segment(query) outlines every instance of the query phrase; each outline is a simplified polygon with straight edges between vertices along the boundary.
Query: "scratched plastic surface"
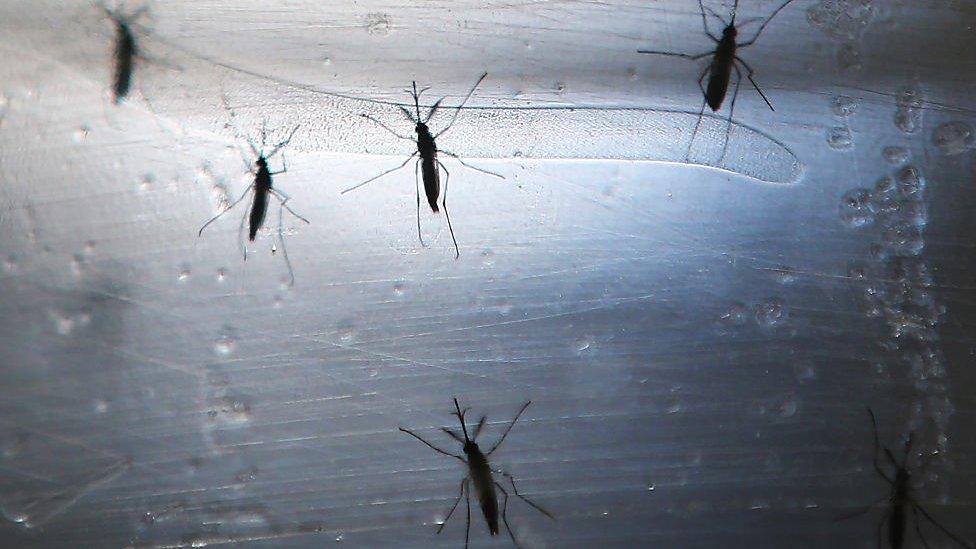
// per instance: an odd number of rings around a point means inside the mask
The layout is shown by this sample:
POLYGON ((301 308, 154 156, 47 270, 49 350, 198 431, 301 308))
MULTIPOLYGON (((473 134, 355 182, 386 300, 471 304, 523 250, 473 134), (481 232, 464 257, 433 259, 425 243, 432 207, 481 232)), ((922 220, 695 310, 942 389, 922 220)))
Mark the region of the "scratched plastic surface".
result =
MULTIPOLYGON (((156 1, 135 28, 144 53, 130 101, 115 108, 107 98, 113 28, 94 3, 9 0, 0 10, 0 272, 0 546, 7 547, 462 547, 464 508, 436 535, 465 473, 459 464, 397 431, 403 425, 450 449, 451 396, 490 418, 483 440, 493 441, 525 400, 533 402, 492 461, 514 475, 520 491, 555 514, 553 522, 513 498, 507 517, 522 547, 874 547, 884 505, 848 521, 833 520, 884 497, 889 486, 873 471, 869 405, 878 416, 881 441, 898 455, 910 431, 917 451, 935 453, 915 482, 920 503, 961 538, 976 542, 976 424, 974 219, 974 4, 947 1, 795 0, 742 55, 777 109, 772 113, 746 81, 741 88, 725 154, 723 116, 706 118, 687 151, 701 100, 695 81, 704 64, 635 54, 638 47, 697 53, 710 49, 695 2, 453 2, 156 1), (412 146, 357 115, 370 114, 408 135, 413 130, 397 109, 411 80, 430 88, 423 99, 455 105, 483 71, 489 74, 439 144, 501 180, 443 159, 451 174, 449 209, 462 254, 456 262, 444 217, 421 210, 425 249, 417 240, 413 165, 344 196, 339 192, 401 162, 412 146), (277 208, 242 262, 237 234, 243 208, 226 215, 198 239, 198 228, 243 192, 249 180, 240 155, 266 126, 270 146, 297 126, 295 138, 273 162, 275 182, 310 226, 285 215, 283 229, 296 280, 293 288, 275 238, 277 208)), ((476 509, 471 522, 472 547, 511 547, 506 536, 492 538, 476 509)), ((741 0, 740 21, 769 14, 779 2, 741 0)), ((931 547, 954 546, 931 525, 922 525, 931 547)), ((436 131, 454 114, 444 109, 430 123, 436 131)), ((910 524, 910 547, 922 547, 910 524)))

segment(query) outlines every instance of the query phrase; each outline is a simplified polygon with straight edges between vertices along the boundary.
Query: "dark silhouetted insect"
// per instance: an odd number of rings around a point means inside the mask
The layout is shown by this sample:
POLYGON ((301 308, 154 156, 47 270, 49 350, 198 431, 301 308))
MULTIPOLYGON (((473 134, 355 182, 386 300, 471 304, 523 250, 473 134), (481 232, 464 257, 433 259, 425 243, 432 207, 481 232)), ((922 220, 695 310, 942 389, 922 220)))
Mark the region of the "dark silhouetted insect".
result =
MULTIPOLYGON (((835 521, 845 520, 863 515, 884 501, 888 501, 888 507, 877 528, 877 547, 881 548, 884 526, 887 522, 887 537, 889 545, 892 549, 901 549, 904 545, 909 511, 913 514, 915 525, 915 531, 925 547, 930 548, 921 530, 920 515, 941 531, 953 541, 963 547, 972 548, 972 546, 945 528, 915 500, 911 483, 913 471, 909 470, 908 465, 913 437, 910 433, 905 445, 904 455, 901 464, 897 461, 889 448, 880 446, 876 421, 873 411, 868 409, 873 431, 873 464, 875 471, 892 487, 889 494, 866 507, 839 517, 835 521), (890 466, 894 468, 894 476, 889 475, 881 466, 880 455, 882 450, 890 466)), ((916 473, 928 463, 923 461, 916 468, 916 473)))
POLYGON ((113 22, 115 26, 114 66, 112 88, 112 95, 113 103, 118 104, 128 95, 131 85, 137 59, 141 59, 135 36, 132 31, 131 23, 146 12, 148 8, 144 5, 134 12, 128 15, 123 15, 116 11, 112 11, 102 4, 101 8, 113 22))
POLYGON ((727 22, 718 14, 711 9, 704 6, 702 0, 698 0, 705 34, 716 44, 715 49, 698 55, 651 50, 638 50, 638 53, 660 55, 695 60, 711 57, 711 62, 701 73, 698 79, 698 83, 704 98, 697 122, 692 135, 692 144, 689 144, 689 153, 702 119, 706 103, 714 113, 720 109, 726 97, 733 69, 735 70, 737 78, 729 109, 729 124, 726 131, 726 139, 722 157, 724 159, 726 151, 734 108, 741 79, 740 63, 746 70, 747 77, 771 110, 775 110, 768 98, 755 81, 753 68, 738 55, 738 50, 752 45, 772 19, 794 0, 787 0, 781 5, 762 23, 752 39, 744 42, 736 42, 738 30, 735 24, 737 10, 739 1, 735 0, 731 21, 727 22), (721 38, 714 35, 708 27, 706 10, 725 25, 721 38), (707 74, 708 78, 707 87, 702 84, 707 74))
POLYGON ((435 134, 431 134, 427 124, 440 107, 444 97, 432 104, 425 119, 420 115, 419 96, 430 88, 424 88, 418 91, 414 80, 411 90, 406 90, 412 97, 415 107, 416 117, 405 107, 399 106, 400 111, 415 125, 416 138, 401 135, 382 122, 366 114, 360 116, 377 124, 398 138, 415 142, 417 149, 400 165, 377 175, 341 192, 343 194, 359 188, 388 174, 403 168, 416 156, 420 156, 415 165, 415 181, 417 189, 417 230, 421 245, 425 246, 420 227, 420 191, 418 171, 422 172, 425 192, 428 203, 433 213, 437 213, 443 207, 456 252, 456 260, 459 256, 459 249, 454 233, 446 203, 449 172, 442 162, 438 159, 438 152, 457 159, 464 166, 489 175, 504 178, 498 174, 466 164, 456 153, 437 148, 436 139, 448 131, 455 121, 461 109, 488 73, 483 73, 456 109, 448 125, 435 134), (443 170, 445 176, 442 187, 438 170, 443 170), (441 201, 441 206, 438 205, 438 197, 441 201))
POLYGON ((461 482, 459 494, 443 522, 436 531, 439 535, 466 493, 467 519, 466 523, 465 548, 468 548, 470 525, 470 497, 472 484, 491 535, 497 535, 499 531, 497 494, 496 489, 502 493, 503 499, 501 519, 511 539, 516 546, 520 547, 507 521, 507 509, 509 494, 503 486, 493 479, 492 473, 496 473, 506 477, 510 481, 514 495, 550 519, 555 518, 549 512, 520 494, 516 488, 514 478, 508 473, 491 468, 487 458, 500 446, 521 415, 532 402, 526 402, 503 432, 498 441, 486 452, 481 451, 476 440, 486 423, 486 416, 482 416, 470 438, 466 429, 465 415, 470 408, 461 409, 458 400, 454 398, 456 412, 452 414, 459 418, 463 436, 445 426, 441 429, 455 440, 463 445, 463 456, 438 448, 410 430, 400 427, 400 430, 412 436, 439 453, 458 459, 467 465, 468 474, 461 482))
MULTIPOLYGON (((246 169, 254 176, 254 181, 244 192, 241 197, 221 212, 206 222, 199 230, 198 237, 212 223, 239 204, 254 191, 249 215, 242 217, 239 229, 239 236, 245 262, 247 258, 247 248, 243 238, 244 220, 248 220, 248 241, 254 241, 258 230, 263 226, 267 211, 269 195, 273 195, 280 203, 278 219, 277 235, 289 273, 289 285, 294 285, 294 275, 285 244, 282 228, 283 224, 283 210, 286 210, 300 220, 309 223, 307 219, 293 211, 287 204, 291 197, 273 186, 273 176, 286 173, 288 168, 282 154, 282 169, 274 172, 269 170, 268 160, 289 143, 299 126, 295 126, 285 140, 281 141, 266 155, 263 150, 266 139, 266 128, 262 127, 262 149, 257 148, 249 139, 248 144, 255 159, 253 168, 241 151, 246 169)), ((272 253, 276 251, 273 246, 272 253)))

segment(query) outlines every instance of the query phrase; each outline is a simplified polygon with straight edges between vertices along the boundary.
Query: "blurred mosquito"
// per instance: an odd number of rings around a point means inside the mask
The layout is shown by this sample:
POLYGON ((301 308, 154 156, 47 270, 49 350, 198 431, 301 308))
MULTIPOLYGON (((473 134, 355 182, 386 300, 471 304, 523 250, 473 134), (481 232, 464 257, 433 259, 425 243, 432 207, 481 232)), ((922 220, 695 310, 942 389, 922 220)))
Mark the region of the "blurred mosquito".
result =
POLYGON ((482 74, 460 104, 455 109, 454 114, 447 126, 435 134, 431 134, 427 124, 440 107, 444 97, 435 102, 430 108, 425 118, 421 116, 418 97, 430 87, 417 90, 416 82, 412 82, 412 90, 406 90, 411 96, 415 105, 416 118, 406 107, 398 106, 400 111, 415 125, 416 138, 401 135, 381 121, 367 114, 359 115, 383 128, 399 139, 415 142, 417 149, 401 165, 383 172, 363 182, 344 190, 341 194, 350 192, 406 166, 415 156, 419 157, 415 165, 415 181, 417 189, 417 221, 418 237, 422 246, 426 247, 422 236, 420 224, 420 191, 418 171, 422 172, 425 192, 428 203, 433 213, 439 213, 438 197, 440 198, 456 252, 455 259, 459 258, 459 248, 454 233, 446 203, 449 172, 442 162, 438 159, 438 153, 442 153, 455 159, 465 167, 496 177, 504 178, 499 174, 466 164, 456 153, 437 148, 436 139, 448 131, 456 120, 460 111, 486 76, 487 72, 482 74), (445 174, 442 194, 439 170, 443 170, 445 174))
MULTIPOLYGON (((239 229, 239 239, 241 244, 243 257, 247 260, 247 248, 243 238, 244 221, 249 221, 248 241, 253 242, 259 229, 263 226, 267 211, 269 195, 273 195, 279 202, 279 209, 277 235, 289 273, 289 286, 294 285, 294 275, 285 244, 283 232, 283 209, 287 211, 300 220, 308 224, 308 220, 291 209, 287 204, 291 197, 282 191, 273 187, 273 176, 286 173, 288 168, 282 152, 282 170, 271 172, 268 166, 268 161, 289 143, 300 126, 295 126, 284 140, 275 145, 269 153, 265 154, 264 149, 267 137, 266 122, 261 129, 261 148, 256 147, 250 139, 246 140, 255 159, 253 168, 241 150, 243 161, 247 170, 254 176, 254 181, 236 201, 205 223, 198 232, 198 238, 209 225, 231 210, 254 192, 249 215, 242 217, 239 229)), ((277 251, 273 244, 272 253, 277 251)))
POLYGON ((469 439, 464 416, 471 408, 460 409, 458 399, 454 398, 456 412, 452 413, 459 419, 463 436, 446 427, 442 427, 443 431, 456 441, 463 445, 462 449, 465 457, 439 448, 408 429, 400 427, 399 430, 409 434, 437 452, 460 460, 467 465, 468 474, 461 482, 459 494, 443 522, 437 529, 437 535, 441 532, 456 509, 462 497, 467 493, 466 502, 467 514, 465 540, 465 548, 468 548, 470 525, 470 497, 472 484, 483 514, 492 536, 499 533, 497 493, 495 488, 503 494, 501 518, 506 530, 516 547, 520 547, 507 521, 507 509, 509 494, 501 484, 494 480, 492 473, 500 474, 510 481, 514 495, 550 519, 554 519, 553 515, 518 492, 512 475, 503 471, 492 469, 487 459, 501 444, 531 401, 524 404, 504 431, 498 441, 486 452, 481 451, 476 441, 487 421, 486 416, 482 416, 469 439))
POLYGON ((112 88, 112 98, 114 104, 119 104, 129 93, 137 59, 142 59, 138 48, 136 39, 130 24, 147 12, 148 6, 144 5, 128 15, 121 14, 119 10, 112 11, 104 4, 99 5, 113 23, 115 27, 114 66, 112 88))
MULTIPOLYGON (((731 21, 727 22, 723 17, 710 8, 705 7, 702 0, 698 0, 705 34, 716 44, 715 49, 698 55, 652 50, 638 50, 638 53, 676 57, 695 61, 711 56, 711 62, 702 71, 698 79, 698 84, 704 98, 686 156, 690 155, 692 146, 703 117, 704 110, 706 103, 714 113, 719 110, 725 99, 728 91, 732 70, 735 70, 737 78, 729 109, 728 122, 721 160, 725 158, 731 130, 732 117, 742 75, 739 65, 745 68, 747 77, 771 110, 775 110, 768 98, 754 79, 754 69, 737 54, 738 50, 752 45, 775 16, 794 0, 787 0, 762 22, 752 39, 744 42, 735 42, 739 32, 735 24, 739 0, 735 0, 731 16, 731 21), (707 21, 706 11, 725 25, 720 39, 710 31, 707 21), (707 88, 702 84, 707 74, 708 78, 707 88)), ((747 24, 760 19, 754 19, 742 24, 747 24)))
MULTIPOLYGON (((883 526, 888 523, 888 543, 892 549, 900 549, 904 546, 908 515, 911 510, 914 520, 916 533, 926 548, 930 548, 922 532, 920 518, 924 518, 961 547, 969 548, 973 547, 943 526, 916 501, 911 484, 913 472, 907 467, 914 435, 910 434, 905 444, 904 455, 900 464, 888 447, 882 447, 879 442, 876 419, 873 412, 869 407, 868 411, 871 421, 874 439, 873 462, 875 470, 891 487, 890 493, 868 506, 851 513, 838 517, 834 521, 842 521, 865 514, 879 504, 887 500, 889 506, 877 527, 877 546, 881 548, 883 526), (882 450, 894 472, 893 477, 882 468, 879 458, 882 450)), ((916 468, 915 473, 924 468, 928 462, 923 460, 916 468)), ((923 458, 929 458, 932 454, 926 454, 923 458)))

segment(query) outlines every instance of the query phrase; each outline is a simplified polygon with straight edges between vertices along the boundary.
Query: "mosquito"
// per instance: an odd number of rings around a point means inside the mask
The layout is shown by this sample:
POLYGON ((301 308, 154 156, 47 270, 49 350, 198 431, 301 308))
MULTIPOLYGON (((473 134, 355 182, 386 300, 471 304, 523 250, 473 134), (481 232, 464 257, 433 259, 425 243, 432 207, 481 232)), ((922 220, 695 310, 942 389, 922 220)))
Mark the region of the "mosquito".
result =
POLYGON ((703 96, 703 101, 688 150, 688 156, 701 123, 706 103, 714 113, 719 110, 726 98, 733 69, 737 77, 729 108, 728 122, 721 160, 725 158, 731 130, 732 117, 742 75, 739 65, 746 69, 746 76, 771 110, 775 111, 773 105, 754 79, 755 72, 749 64, 738 55, 738 50, 752 45, 775 16, 794 0, 787 0, 762 22, 752 39, 744 42, 737 42, 738 30, 736 26, 736 17, 739 0, 735 0, 731 16, 731 21, 727 22, 723 17, 710 8, 705 7, 702 0, 698 0, 705 34, 717 45, 713 50, 698 55, 651 50, 638 50, 638 53, 676 57, 695 61, 711 56, 711 61, 702 71, 698 79, 698 84, 703 96), (707 20, 706 11, 725 25, 720 39, 710 31, 707 20), (702 83, 708 75, 707 87, 702 83))
POLYGON ((149 8, 145 5, 128 15, 121 14, 118 10, 113 11, 103 4, 99 5, 115 26, 114 66, 112 88, 112 95, 113 103, 117 105, 126 98, 130 90, 136 60, 141 58, 136 39, 130 24, 144 14, 149 8))
POLYGON ((483 415, 469 438, 464 417, 470 408, 461 409, 458 400, 454 398, 456 412, 451 413, 460 421, 463 436, 446 427, 442 427, 443 431, 463 446, 463 456, 438 448, 410 430, 400 427, 399 430, 409 434, 437 452, 458 459, 466 464, 468 472, 460 485, 460 492, 443 522, 437 529, 437 535, 441 532, 456 509, 462 497, 467 494, 466 502, 467 514, 465 540, 465 548, 468 548, 470 525, 470 500, 472 483, 483 514, 492 536, 497 535, 499 531, 497 491, 502 492, 503 498, 501 519, 515 547, 520 547, 509 525, 507 518, 507 509, 509 494, 501 484, 494 480, 493 472, 506 477, 510 482, 514 495, 550 519, 554 519, 553 515, 543 508, 520 494, 515 485, 514 477, 509 473, 491 468, 487 458, 497 450, 519 418, 532 401, 525 403, 505 429, 497 442, 486 452, 481 451, 476 440, 487 422, 487 417, 483 415))
MULTIPOLYGON (((972 545, 967 543, 943 526, 916 501, 911 484, 913 473, 908 467, 913 437, 910 433, 905 445, 904 455, 900 464, 889 448, 880 446, 875 415, 869 407, 868 411, 872 426, 874 440, 873 465, 875 470, 891 487, 890 493, 866 507, 839 517, 834 521, 842 521, 865 514, 879 504, 887 500, 889 506, 877 527, 877 544, 880 549, 884 525, 888 523, 888 541, 891 549, 900 549, 904 546, 909 510, 913 515, 916 533, 926 548, 929 546, 922 532, 920 518, 924 518, 960 546, 971 549, 972 545), (882 450, 894 472, 893 477, 882 468, 879 458, 882 450)), ((916 472, 928 463, 923 461, 916 468, 916 472)))
POLYGON ((460 111, 486 76, 487 72, 482 74, 460 104, 455 109, 454 114, 447 126, 433 135, 427 124, 440 107, 444 97, 435 102, 430 108, 425 118, 420 115, 419 96, 430 88, 428 86, 418 91, 415 80, 412 84, 412 90, 406 90, 411 96, 414 102, 416 117, 405 106, 399 105, 399 109, 415 127, 416 138, 400 134, 381 121, 367 114, 359 115, 383 128, 399 139, 415 142, 417 149, 401 165, 383 172, 363 182, 345 190, 340 194, 345 194, 404 167, 417 155, 415 166, 415 181, 417 189, 417 223, 418 237, 422 246, 426 247, 422 236, 420 224, 420 188, 418 172, 422 172, 425 193, 432 212, 436 214, 443 208, 456 253, 455 259, 459 259, 459 248, 454 233, 446 203, 448 184, 450 174, 446 167, 438 158, 438 152, 456 159, 462 166, 493 176, 505 179, 499 174, 466 164, 456 153, 437 148, 436 139, 448 131, 456 120, 460 111), (440 169, 444 171, 443 191, 440 179, 440 169), (442 201, 439 207, 438 198, 442 201))
MULTIPOLYGON (((244 221, 248 221, 248 240, 253 242, 259 229, 263 226, 267 212, 269 195, 274 196, 279 202, 277 235, 289 273, 289 286, 294 285, 294 275, 284 240, 283 229, 283 210, 286 210, 298 219, 308 224, 308 220, 294 211, 287 204, 291 197, 282 191, 273 187, 273 176, 287 173, 287 165, 282 152, 282 170, 270 171, 268 161, 289 143, 300 126, 296 125, 284 140, 280 142, 266 155, 263 149, 266 143, 267 133, 266 126, 262 126, 261 135, 261 148, 256 147, 249 138, 247 142, 255 159, 253 168, 242 151, 242 159, 246 168, 254 177, 254 181, 236 201, 205 223, 198 232, 198 238, 209 225, 231 210, 254 192, 249 215, 242 217, 239 229, 239 236, 244 260, 247 260, 247 248, 243 238, 244 221)), ((277 250, 272 246, 272 254, 277 250)))

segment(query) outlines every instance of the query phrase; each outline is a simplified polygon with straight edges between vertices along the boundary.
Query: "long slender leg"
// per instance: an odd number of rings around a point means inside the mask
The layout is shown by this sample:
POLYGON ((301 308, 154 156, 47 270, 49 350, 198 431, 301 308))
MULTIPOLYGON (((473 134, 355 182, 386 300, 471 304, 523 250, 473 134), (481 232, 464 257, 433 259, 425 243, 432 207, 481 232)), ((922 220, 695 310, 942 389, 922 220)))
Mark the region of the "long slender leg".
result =
POLYGON ((443 187, 442 200, 442 205, 455 248, 456 252, 455 260, 459 258, 459 249, 450 218, 449 211, 446 203, 449 178, 449 172, 445 166, 438 160, 437 162, 441 169, 443 169, 445 173, 445 179, 443 187))
POLYGON ((427 116, 424 120, 424 123, 427 124, 431 119, 435 113, 439 108, 442 102, 444 101, 445 97, 439 99, 431 106, 427 116))
POLYGON ((921 530, 919 516, 917 509, 917 507, 913 507, 913 512, 916 532, 923 545, 927 549, 931 549, 926 540, 921 530))
MULTIPOLYGON (((702 21, 705 34, 716 43, 720 41, 710 30, 707 23, 706 13, 706 9, 702 1, 703 0, 699 0, 699 4, 700 8, 702 21)), ((722 17, 709 8, 707 8, 709 12, 723 23, 727 25, 722 17)))
POLYGON ((244 230, 245 224, 249 217, 248 213, 251 208, 250 203, 249 206, 241 217, 241 220, 239 224, 238 237, 239 245, 240 243, 243 259, 245 262, 247 258, 247 243, 244 237, 244 230))
POLYGON ((888 499, 888 496, 886 495, 868 505, 848 513, 840 515, 833 519, 834 522, 839 522, 860 516, 875 508, 880 503, 888 499))
POLYGON ((286 139, 278 143, 272 151, 267 154, 266 158, 270 158, 274 156, 277 152, 290 143, 291 139, 300 127, 300 124, 294 127, 291 131, 286 139))
POLYGON ((470 486, 467 491, 466 504, 466 519, 465 542, 465 549, 467 549, 469 543, 470 521, 471 517, 470 504, 470 486))
POLYGON ((198 237, 202 236, 202 232, 212 223, 231 210, 238 204, 245 199, 253 188, 253 185, 249 185, 244 192, 239 199, 238 199, 228 207, 209 220, 202 226, 198 232, 198 237))
POLYGON ((695 55, 691 54, 678 53, 653 50, 637 50, 638 53, 646 54, 650 54, 681 58, 691 60, 698 60, 714 54, 714 50, 700 54, 695 55))
POLYGON ((285 207, 285 201, 282 201, 279 208, 279 216, 277 231, 277 236, 281 246, 282 252, 289 274, 289 281, 288 286, 290 287, 294 286, 295 279, 293 269, 288 255, 283 233, 283 211, 285 207))
POLYGON ((882 549, 882 538, 884 525, 890 520, 891 510, 888 510, 879 522, 876 532, 877 549, 882 549))
POLYGON ((384 123, 373 117, 369 115, 365 114, 360 114, 360 116, 368 120, 373 122, 381 127, 386 130, 397 138, 411 141, 415 141, 412 137, 404 136, 398 133, 384 123))
POLYGON ((277 171, 269 172, 270 175, 274 176, 282 174, 287 173, 288 170, 287 167, 286 159, 283 152, 282 154, 282 169, 281 169, 277 171))
POLYGON ((485 71, 479 78, 472 87, 461 103, 455 108, 455 112, 447 126, 445 127, 434 135, 435 140, 447 131, 448 131, 455 121, 461 110, 477 88, 487 75, 485 71))
POLYGON ((515 416, 509 425, 508 425, 498 441, 484 454, 489 457, 502 443, 505 439, 510 431, 524 411, 531 403, 531 401, 527 401, 521 408, 515 416))
POLYGON ((912 501, 913 508, 923 515, 928 521, 939 529, 948 537, 958 544, 963 547, 969 548, 974 547, 950 531, 929 514, 922 506, 912 501))
POLYGON ((764 100, 770 109, 775 112, 775 110, 769 99, 758 85, 754 78, 754 71, 740 56, 735 56, 735 60, 737 61, 745 67, 747 71, 747 76, 749 80, 754 87, 764 100))
POLYGON ((462 165, 468 168, 482 173, 500 178, 505 180, 504 176, 494 172, 476 167, 471 165, 467 163, 455 153, 441 149, 437 151, 455 159, 462 165))
POLYGON ((549 512, 537 504, 520 494, 515 484, 514 477, 509 473, 502 470, 494 470, 493 468, 492 472, 499 474, 505 477, 510 481, 515 495, 521 499, 524 502, 549 518, 555 520, 555 517, 549 512))
POLYGON ((416 196, 416 214, 418 238, 422 246, 426 248, 427 246, 424 241, 422 235, 420 220, 420 211, 421 197, 419 181, 419 176, 420 160, 419 157, 415 164, 415 174, 416 196))
POLYGON ((468 480, 466 476, 460 483, 460 490, 458 496, 444 520, 435 533, 440 534, 443 529, 453 514, 465 492, 465 488, 468 480))
POLYGON ((722 153, 718 163, 720 166, 723 162, 727 154, 728 146, 731 135, 733 115, 736 102, 741 82, 741 72, 737 66, 733 65, 736 72, 736 83, 730 103, 725 135, 722 153))
POLYGON ((402 164, 394 168, 385 171, 365 181, 347 189, 343 190, 340 194, 344 194, 357 189, 367 184, 388 174, 403 168, 412 158, 418 154, 417 152, 413 152, 402 164))
POLYGON ((275 189, 271 189, 272 194, 274 194, 279 200, 281 206, 294 216, 300 220, 305 222, 306 224, 310 224, 310 221, 304 217, 298 214, 286 204, 291 200, 291 197, 285 193, 279 190, 275 189))
POLYGON ((702 93, 703 99, 695 125, 686 151, 685 162, 689 162, 691 153, 698 130, 702 121, 705 107, 707 103, 707 93, 702 82, 708 73, 711 67, 705 67, 700 74, 698 81, 698 85, 702 93))
POLYGON ((516 539, 512 530, 507 520, 507 508, 509 497, 509 495, 505 489, 497 482, 495 482, 495 486, 501 491, 504 497, 502 509, 502 515, 503 523, 514 545, 520 549, 521 547, 516 539))
POLYGON ((444 432, 450 436, 458 442, 464 445, 464 441, 459 434, 450 429, 446 427, 442 427, 442 431, 444 432))
POLYGON ((420 441, 429 447, 437 452, 448 456, 453 457, 463 462, 467 463, 465 459, 460 456, 438 448, 418 435, 407 429, 400 427, 399 426, 399 430, 408 434, 412 436, 420 441))
POLYGON ((398 105, 399 110, 400 110, 411 123, 416 124, 417 121, 415 120, 413 116, 408 109, 402 106, 403 105, 398 105))
POLYGON ((778 7, 762 24, 759 28, 756 33, 751 40, 741 43, 737 44, 737 48, 746 47, 751 45, 755 42, 766 27, 777 14, 781 11, 789 4, 794 0, 786 0, 783 4, 778 7))
POLYGON ((871 420, 874 446, 873 447, 873 465, 877 473, 890 484, 893 485, 894 483, 893 479, 888 476, 880 466, 879 456, 881 452, 876 420, 872 410, 869 407, 867 410, 871 420))

